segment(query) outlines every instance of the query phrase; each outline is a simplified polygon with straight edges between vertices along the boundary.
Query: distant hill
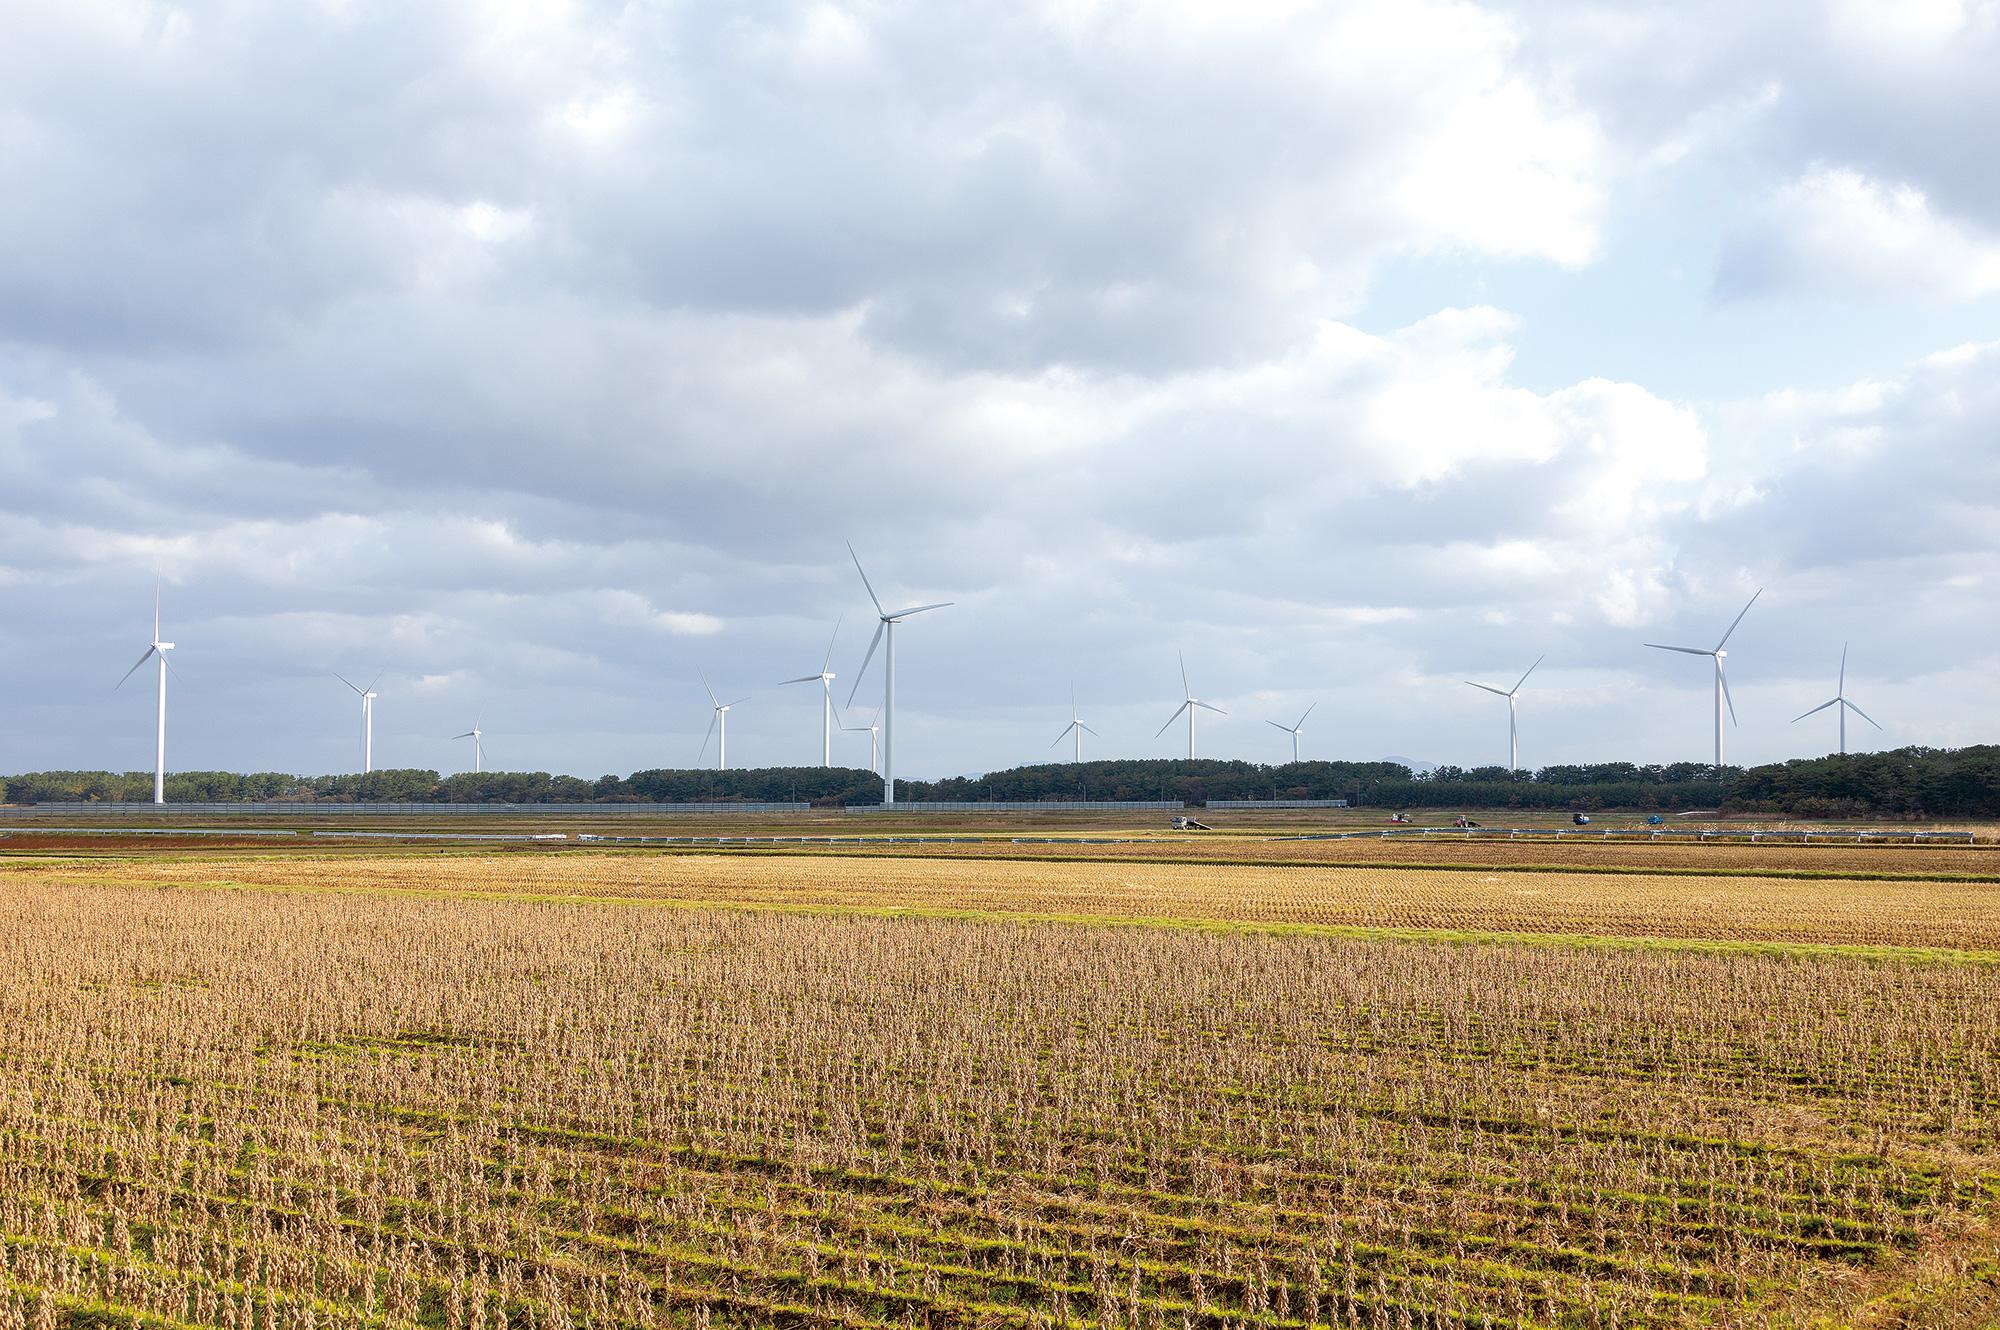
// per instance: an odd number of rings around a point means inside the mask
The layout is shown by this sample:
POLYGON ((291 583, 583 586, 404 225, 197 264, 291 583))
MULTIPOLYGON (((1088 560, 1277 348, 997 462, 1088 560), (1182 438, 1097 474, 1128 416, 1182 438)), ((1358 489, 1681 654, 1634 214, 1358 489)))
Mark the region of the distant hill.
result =
POLYGON ((1390 756, 1381 760, 1385 762, 1400 765, 1408 768, 1414 775, 1422 776, 1439 769, 1439 764, 1398 756, 1390 756))

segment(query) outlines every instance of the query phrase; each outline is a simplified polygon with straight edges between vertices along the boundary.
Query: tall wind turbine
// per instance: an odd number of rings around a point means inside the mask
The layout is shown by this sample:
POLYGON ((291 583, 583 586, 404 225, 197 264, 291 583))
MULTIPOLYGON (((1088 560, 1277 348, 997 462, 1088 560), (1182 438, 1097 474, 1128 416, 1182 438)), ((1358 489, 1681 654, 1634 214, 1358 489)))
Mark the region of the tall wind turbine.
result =
POLYGON ((1083 733, 1088 733, 1095 737, 1100 737, 1096 731, 1078 719, 1074 689, 1072 689, 1072 720, 1049 747, 1054 748, 1066 737, 1073 739, 1073 762, 1080 762, 1080 741, 1083 733))
POLYGON ((168 659, 166 653, 174 648, 174 643, 162 641, 160 637, 160 589, 157 581, 154 627, 148 648, 114 687, 115 691, 150 658, 157 658, 158 668, 156 715, 156 758, 153 803, 164 804, 164 786, 168 659))
POLYGON ((1290 734, 1292 741, 1292 763, 1297 764, 1300 760, 1300 751, 1299 746, 1300 732, 1306 720, 1317 705, 1316 701, 1309 705, 1307 712, 1303 714, 1295 725, 1288 727, 1279 722, 1267 720, 1267 724, 1280 729, 1290 734))
POLYGON ((472 771, 476 774, 483 770, 483 732, 480 727, 479 720, 476 716, 474 726, 469 731, 452 737, 454 741, 461 739, 472 739, 474 748, 474 759, 472 771))
POLYGON ((1726 704, 1732 724, 1737 722, 1725 675, 1726 643, 1761 593, 1760 587, 1722 636, 1714 648, 1706 649, 1647 643, 1648 647, 1712 658, 1714 671, 1714 765, 1719 768, 1724 764, 1724 739, 1723 712, 1726 704))
POLYGON ((1180 667, 1183 678, 1184 698, 1182 703, 1156 733, 1156 738, 1163 733, 1185 712, 1187 716, 1188 738, 1188 759, 1193 760, 1195 756, 1195 713, 1197 709, 1204 709, 1226 715, 1222 709, 1197 699, 1192 694, 1185 668, 1184 655, 1179 655, 1180 667))
POLYGON ((870 736, 870 750, 869 771, 876 772, 878 764, 878 739, 881 732, 881 710, 878 708, 870 723, 864 726, 850 726, 842 724, 840 728, 846 732, 860 732, 865 730, 870 736))
POLYGON ((1879 730, 1883 728, 1856 705, 1844 697, 1844 679, 1847 644, 1843 643, 1836 695, 1830 700, 1793 719, 1794 723, 1829 707, 1838 707, 1839 725, 1839 752, 1843 755, 1847 753, 1846 725, 1846 714, 1850 709, 1879 730))
POLYGON ((1515 771, 1518 766, 1518 742, 1516 704, 1519 693, 1526 680, 1542 662, 1545 656, 1539 658, 1509 691, 1467 680, 1468 685, 1505 698, 1509 708, 1509 750, 1508 771, 1515 771))
POLYGON ((877 648, 886 638, 883 706, 880 715, 883 726, 881 742, 882 775, 884 782, 884 805, 892 805, 895 800, 894 777, 895 625, 916 614, 949 606, 951 602, 918 605, 891 613, 885 610, 872 588, 850 542, 847 547, 877 612, 880 623, 855 680, 848 705, 852 705, 856 693, 877 648))
POLYGON ((823 698, 822 729, 822 767, 831 768, 831 736, 834 726, 834 706, 831 694, 831 683, 837 677, 830 669, 831 656, 837 637, 841 620, 837 619, 820 672, 814 675, 783 681, 780 686, 818 681, 822 684, 823 698))
POLYGON ((378 695, 374 690, 381 676, 380 671, 365 690, 347 680, 336 672, 335 677, 360 696, 361 704, 361 739, 364 773, 372 772, 372 704, 378 695))
POLYGON ((727 714, 734 706, 743 704, 748 698, 740 698, 726 704, 721 703, 706 679, 705 674, 701 674, 702 682, 711 699, 713 711, 710 725, 706 731, 698 759, 704 754, 710 737, 718 737, 718 751, 717 770, 726 770, 726 730, 727 714))

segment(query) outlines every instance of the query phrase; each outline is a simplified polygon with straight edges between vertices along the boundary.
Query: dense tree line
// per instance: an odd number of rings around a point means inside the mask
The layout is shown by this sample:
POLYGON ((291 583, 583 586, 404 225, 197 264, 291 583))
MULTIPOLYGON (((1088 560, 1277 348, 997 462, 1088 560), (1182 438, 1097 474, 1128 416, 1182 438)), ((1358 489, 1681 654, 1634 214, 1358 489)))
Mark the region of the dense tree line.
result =
MULTIPOLYGON (((977 776, 897 783, 901 799, 963 801, 1317 799, 1345 798, 1357 805, 1391 808, 1724 810, 1835 817, 2000 817, 2000 746, 1977 746, 1954 750, 1920 748, 1803 760, 1746 769, 1690 763, 1648 766, 1625 763, 1551 766, 1535 772, 1445 766, 1420 776, 1396 762, 1306 762, 1273 766, 1226 760, 1125 760, 1040 764, 977 776)), ((278 773, 181 772, 168 775, 166 793, 170 801, 494 802, 498 803, 800 801, 837 805, 880 802, 880 778, 862 769, 803 767, 723 771, 658 769, 591 780, 542 772, 439 773, 415 768, 310 778, 278 773)), ((0 802, 145 801, 151 797, 151 773, 58 772, 0 778, 0 802)))
POLYGON ((2000 817, 2000 745, 1978 745, 1957 749, 1910 747, 1877 753, 1836 755, 1755 767, 1742 772, 1731 786, 1730 807, 1748 812, 1776 811, 1816 817, 2000 817))

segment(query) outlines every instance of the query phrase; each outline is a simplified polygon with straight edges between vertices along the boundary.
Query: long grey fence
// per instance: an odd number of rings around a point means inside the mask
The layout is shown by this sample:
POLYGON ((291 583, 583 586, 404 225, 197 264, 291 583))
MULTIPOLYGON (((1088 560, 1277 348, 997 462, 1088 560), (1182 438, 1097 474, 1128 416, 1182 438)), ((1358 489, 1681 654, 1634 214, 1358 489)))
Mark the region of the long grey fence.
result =
POLYGON ((0 819, 47 817, 216 816, 329 817, 421 816, 442 817, 493 815, 628 816, 638 814, 761 814, 806 812, 812 806, 805 802, 563 803, 287 802, 55 802, 0 808, 0 819))
POLYGON ((1202 805, 1209 809, 1311 809, 1344 808, 1349 807, 1349 800, 1343 799, 1273 799, 1269 800, 1245 799, 1208 800, 1202 805))
POLYGON ((867 814, 913 812, 1061 812, 1122 811, 1179 811, 1185 807, 1184 801, 900 801, 894 804, 850 805, 843 810, 848 814, 867 814))

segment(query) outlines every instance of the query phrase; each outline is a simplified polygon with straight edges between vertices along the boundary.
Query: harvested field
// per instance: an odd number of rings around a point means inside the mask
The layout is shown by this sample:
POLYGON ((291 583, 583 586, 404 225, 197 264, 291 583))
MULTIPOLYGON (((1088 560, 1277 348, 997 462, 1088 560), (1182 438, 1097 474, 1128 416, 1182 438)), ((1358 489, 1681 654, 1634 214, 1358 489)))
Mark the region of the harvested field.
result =
POLYGON ((1575 840, 1482 838, 1469 839, 1443 835, 1432 838, 1364 838, 1333 840, 1268 840, 1234 836, 1196 837, 1142 844, 1037 843, 945 844, 840 847, 831 853, 937 857, 1082 858, 1117 862, 1170 860, 1208 863, 1353 864, 1595 868, 1646 871, 1734 873, 1970 876, 2000 880, 2000 846, 1821 843, 1575 840))
MULTIPOLYGON (((657 1326, 1388 1327, 1989 1324, 2000 1293, 2000 967, 1905 957, 1493 944, 903 915, 901 901, 1011 914, 1209 911, 1183 919, 1354 912, 1470 918, 1476 901, 1411 893, 1496 887, 1464 873, 1243 869, 1052 864, 562 854, 19 864, 0 872, 0 1325, 289 1330, 551 1330, 657 1326), (740 908, 848 900, 846 911, 740 908)), ((1949 922, 2000 889, 1939 884, 1507 875, 1514 922, 1550 936, 1597 917, 1689 931, 1867 943, 1889 934, 1969 949, 1949 922)))
POLYGON ((11 871, 118 882, 387 892, 452 893, 909 912, 984 913, 1144 921, 1751 942, 2000 951, 2000 883, 1616 875, 1503 871, 1472 873, 1365 868, 1285 868, 811 856, 564 854, 530 856, 458 855, 98 862, 11 871))

